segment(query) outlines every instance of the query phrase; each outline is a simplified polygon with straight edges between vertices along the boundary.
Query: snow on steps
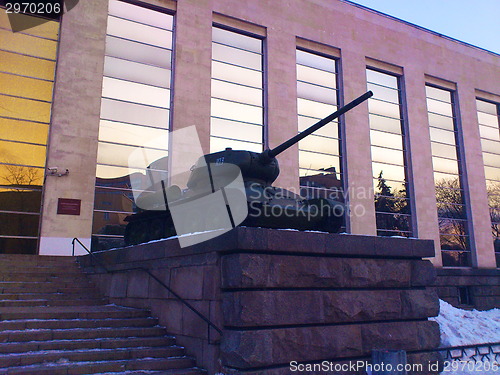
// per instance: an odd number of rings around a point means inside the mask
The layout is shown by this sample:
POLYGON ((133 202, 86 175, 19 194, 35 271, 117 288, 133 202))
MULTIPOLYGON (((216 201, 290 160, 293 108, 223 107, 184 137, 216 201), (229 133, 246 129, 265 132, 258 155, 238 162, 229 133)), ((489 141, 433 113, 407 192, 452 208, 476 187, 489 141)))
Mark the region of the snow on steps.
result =
POLYGON ((117 306, 107 304, 95 287, 79 269, 74 259, 66 257, 11 255, 0 254, 0 374, 4 375, 70 375, 75 374, 130 375, 146 374, 159 375, 185 375, 206 374, 201 370, 196 368, 194 359, 187 357, 183 348, 176 345, 174 337, 168 335, 164 328, 158 326, 158 321, 150 316, 148 311, 117 306))

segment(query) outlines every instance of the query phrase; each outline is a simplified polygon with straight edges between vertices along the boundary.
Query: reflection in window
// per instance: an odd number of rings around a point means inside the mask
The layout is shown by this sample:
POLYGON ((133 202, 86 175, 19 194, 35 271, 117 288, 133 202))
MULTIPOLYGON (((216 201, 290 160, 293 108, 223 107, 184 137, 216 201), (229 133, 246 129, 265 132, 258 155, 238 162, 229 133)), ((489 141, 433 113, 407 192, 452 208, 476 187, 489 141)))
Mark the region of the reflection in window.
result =
MULTIPOLYGON (((299 171, 301 191, 301 195, 309 198, 320 197, 327 197, 343 201, 343 190, 341 160, 341 135, 339 123, 337 119, 299 142, 299 171)), ((337 66, 335 58, 323 56, 310 52, 298 49, 296 53, 298 116, 298 130, 302 131, 337 110, 338 97, 337 82, 337 66)))
POLYGON ((467 267, 471 265, 469 234, 461 168, 460 152, 457 134, 458 131, 454 115, 454 108, 452 92, 431 86, 426 86, 428 116, 430 129, 434 177, 442 254, 443 266, 450 266, 467 267))
POLYGON ((405 127, 402 115, 399 77, 370 69, 366 69, 368 88, 375 94, 369 100, 369 110, 372 168, 372 173, 374 181, 377 234, 381 236, 403 236, 408 237, 412 236, 412 221, 409 185, 407 177, 407 168, 405 154, 405 127))
MULTIPOLYGON (((42 190, 46 156, 46 148, 48 136, 59 27, 59 23, 55 21, 48 21, 36 27, 20 32, 13 33, 10 28, 10 23, 4 10, 0 8, 0 109, 0 253, 15 252, 36 253, 39 230, 42 190)), ((27 22, 35 17, 27 15, 16 15, 25 18, 27 22)))
POLYGON ((476 101, 480 134, 483 151, 483 159, 486 178, 487 190, 491 221, 491 225, 496 259, 496 264, 500 269, 500 104, 477 99, 476 101))
POLYGON ((122 238, 126 223, 124 219, 135 210, 133 188, 138 185, 147 186, 151 171, 165 174, 167 169, 169 118, 171 83, 173 16, 117 0, 110 0, 109 9, 101 109, 94 208, 92 250, 99 250, 122 245, 122 238), (147 163, 128 158, 139 148, 147 158, 147 163))
POLYGON ((222 29, 217 27, 213 27, 212 36, 212 53, 211 110, 210 152, 221 151, 228 147, 259 152, 262 151, 263 137, 263 78, 262 55, 262 40, 257 38, 222 29))

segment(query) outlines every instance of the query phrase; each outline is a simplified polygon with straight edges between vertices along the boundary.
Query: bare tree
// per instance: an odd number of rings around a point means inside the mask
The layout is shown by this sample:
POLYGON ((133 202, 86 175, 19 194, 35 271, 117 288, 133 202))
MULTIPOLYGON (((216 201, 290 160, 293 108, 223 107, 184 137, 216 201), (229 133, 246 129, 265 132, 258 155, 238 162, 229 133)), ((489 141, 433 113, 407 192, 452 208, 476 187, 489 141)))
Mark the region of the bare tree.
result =
POLYGON ((7 172, 6 176, 0 177, 10 185, 17 186, 36 185, 41 186, 42 174, 40 169, 33 167, 6 164, 2 166, 7 172))

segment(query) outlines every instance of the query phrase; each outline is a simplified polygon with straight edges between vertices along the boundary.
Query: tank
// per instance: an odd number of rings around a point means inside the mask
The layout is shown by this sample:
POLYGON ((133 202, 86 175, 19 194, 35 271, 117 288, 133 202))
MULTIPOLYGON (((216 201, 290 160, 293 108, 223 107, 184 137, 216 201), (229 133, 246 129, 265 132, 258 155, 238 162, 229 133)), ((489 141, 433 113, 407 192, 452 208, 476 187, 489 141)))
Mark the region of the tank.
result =
MULTIPOLYGON (((124 237, 126 245, 132 245, 177 235, 172 214, 179 207, 186 207, 195 202, 205 202, 196 208, 201 212, 211 212, 203 204, 210 204, 210 199, 204 199, 217 192, 223 193, 232 227, 236 226, 235 218, 239 213, 231 213, 226 195, 232 182, 241 174, 246 206, 245 216, 237 222, 242 226, 273 228, 287 228, 299 230, 313 230, 337 233, 344 223, 345 207, 341 201, 324 197, 305 198, 288 190, 272 185, 279 175, 280 171, 277 156, 307 136, 371 97, 373 93, 369 91, 359 97, 295 136, 276 147, 259 153, 251 151, 227 149, 200 157, 191 170, 186 189, 182 190, 176 185, 167 187, 162 180, 136 198, 137 207, 147 207, 125 218, 127 224, 124 237)), ((209 230, 217 227, 214 216, 203 219, 207 222, 197 228, 209 230)), ((194 213, 192 217, 201 216, 194 213)))

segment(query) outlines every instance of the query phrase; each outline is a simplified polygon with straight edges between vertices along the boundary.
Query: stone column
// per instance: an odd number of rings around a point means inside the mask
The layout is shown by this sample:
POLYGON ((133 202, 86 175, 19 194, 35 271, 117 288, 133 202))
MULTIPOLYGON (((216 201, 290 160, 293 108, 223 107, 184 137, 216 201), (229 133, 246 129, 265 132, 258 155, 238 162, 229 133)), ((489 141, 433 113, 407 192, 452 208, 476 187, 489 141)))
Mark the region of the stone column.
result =
POLYGON ((60 30, 60 41, 53 100, 51 124, 47 155, 47 167, 57 167, 59 172, 69 169, 69 175, 60 177, 47 175, 44 188, 40 250, 40 255, 71 255, 71 239, 77 236, 85 245, 90 246, 93 214, 95 181, 101 95, 103 73, 108 0, 95 0, 93 1, 80 1, 77 6, 63 15, 60 30), (57 215, 58 198, 70 198, 82 201, 80 215, 57 215))

